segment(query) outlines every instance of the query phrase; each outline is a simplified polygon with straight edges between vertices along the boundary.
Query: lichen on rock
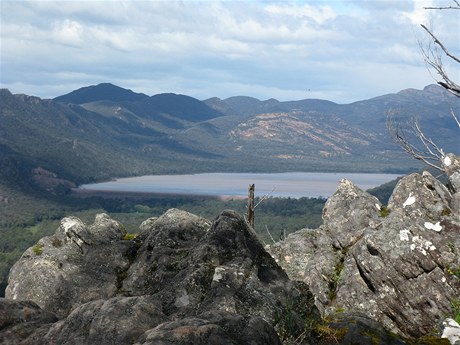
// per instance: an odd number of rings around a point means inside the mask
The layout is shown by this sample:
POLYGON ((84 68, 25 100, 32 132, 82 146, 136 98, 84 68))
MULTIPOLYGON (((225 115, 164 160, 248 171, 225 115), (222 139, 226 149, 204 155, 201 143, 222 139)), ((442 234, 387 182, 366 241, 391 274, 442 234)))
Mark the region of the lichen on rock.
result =
POLYGON ((339 311, 363 313, 381 324, 385 329, 406 337, 416 338, 431 333, 437 320, 451 313, 451 301, 460 295, 460 278, 449 272, 448 267, 460 267, 460 214, 453 210, 452 204, 459 193, 453 194, 427 171, 422 174, 411 174, 401 179, 393 192, 388 205, 389 213, 379 219, 375 199, 348 181, 341 181, 336 193, 328 200, 323 212, 324 224, 317 230, 302 230, 287 237, 285 241, 273 245, 267 248, 289 274, 291 279, 300 279, 307 283, 315 296, 317 306, 324 317, 334 315, 339 311), (282 260, 286 257, 304 259, 282 260))

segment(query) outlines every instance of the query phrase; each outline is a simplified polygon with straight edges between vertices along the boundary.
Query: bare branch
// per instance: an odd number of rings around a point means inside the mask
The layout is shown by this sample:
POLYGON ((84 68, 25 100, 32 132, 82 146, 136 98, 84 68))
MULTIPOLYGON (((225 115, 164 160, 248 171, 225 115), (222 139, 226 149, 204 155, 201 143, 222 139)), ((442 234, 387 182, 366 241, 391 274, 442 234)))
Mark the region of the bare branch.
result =
MULTIPOLYGON (((421 161, 433 168, 444 172, 441 162, 445 155, 443 149, 437 145, 435 141, 425 135, 421 127, 418 119, 414 118, 403 127, 400 123, 395 123, 392 112, 387 114, 387 128, 394 141, 407 153, 417 160, 421 161)), ((455 96, 460 98, 460 87, 448 74, 443 63, 444 54, 455 62, 460 63, 460 58, 450 53, 441 41, 425 25, 421 24, 421 27, 430 35, 430 43, 425 46, 419 42, 421 51, 426 64, 430 67, 440 76, 441 80, 436 82, 441 86, 455 96)), ((432 7, 425 7, 425 9, 434 9, 438 10, 447 9, 460 9, 460 0, 453 0, 454 4, 450 6, 432 7)), ((451 106, 451 114, 458 127, 460 127, 460 121, 451 106)))
POLYGON ((451 106, 451 115, 454 119, 460 129, 460 122, 455 113, 453 109, 452 108, 451 106))
POLYGON ((254 209, 265 200, 275 191, 276 187, 274 187, 271 192, 263 196, 260 200, 254 207, 254 209))
POLYGON ((266 224, 265 223, 265 228, 269 236, 273 243, 277 243, 276 242, 273 238, 266 224))
POLYGON ((432 9, 436 10, 451 9, 460 9, 460 1, 456 0, 451 0, 457 5, 453 6, 452 5, 450 6, 432 7, 424 7, 424 9, 432 9))
POLYGON ((444 155, 443 150, 436 145, 433 140, 427 138, 421 129, 417 119, 412 120, 411 130, 405 129, 399 124, 395 124, 392 114, 387 114, 387 127, 393 139, 403 150, 414 158, 423 162, 434 169, 444 172, 443 168, 435 163, 439 164, 440 160, 444 155), (407 134, 410 133, 418 139, 424 149, 422 149, 412 144, 407 134))
POLYGON ((426 137, 420 127, 419 122, 416 118, 414 124, 416 131, 416 135, 420 140, 426 148, 430 155, 437 157, 439 159, 441 159, 445 154, 442 149, 437 146, 433 141, 432 139, 426 137), (439 153, 434 153, 430 148, 430 144, 434 149, 439 153))
POLYGON ((460 10, 460 8, 456 6, 449 6, 447 7, 424 7, 424 9, 431 10, 433 9, 438 10, 451 9, 455 9, 460 10))
POLYGON ((424 24, 421 24, 421 27, 433 38, 434 42, 440 46, 440 47, 444 52, 444 53, 455 61, 459 63, 460 63, 460 59, 458 58, 454 55, 450 53, 447 49, 438 39, 424 24))
POLYGON ((445 70, 444 65, 442 61, 442 56, 437 48, 440 48, 444 53, 455 61, 460 63, 460 59, 450 53, 445 47, 438 39, 427 27, 422 24, 422 28, 430 35, 433 40, 434 46, 430 45, 425 48, 420 42, 419 44, 422 54, 426 63, 430 66, 436 71, 443 81, 438 81, 438 84, 443 87, 455 96, 460 98, 460 86, 450 78, 448 74, 445 70))

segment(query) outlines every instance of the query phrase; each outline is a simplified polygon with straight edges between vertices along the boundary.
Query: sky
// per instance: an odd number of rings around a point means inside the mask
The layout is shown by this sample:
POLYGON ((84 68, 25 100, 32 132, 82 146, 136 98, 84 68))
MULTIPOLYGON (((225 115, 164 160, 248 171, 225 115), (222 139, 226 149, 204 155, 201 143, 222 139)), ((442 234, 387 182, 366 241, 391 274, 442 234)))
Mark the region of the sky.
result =
MULTIPOLYGON (((283 101, 311 98, 327 99, 339 103, 349 103, 410 88, 420 89, 435 82, 436 75, 430 72, 423 60, 419 44, 426 45, 429 41, 419 24, 426 24, 453 53, 459 53, 460 18, 458 10, 428 10, 423 7, 452 5, 450 0, 272 1, 61 1, 0 1, 1 18, 0 49, 0 86, 14 92, 50 99, 82 87, 106 82, 149 95, 168 92, 188 95, 202 100, 214 97, 250 96, 262 100, 273 98, 283 101)), ((446 69, 458 75, 458 69, 445 60, 446 69)))

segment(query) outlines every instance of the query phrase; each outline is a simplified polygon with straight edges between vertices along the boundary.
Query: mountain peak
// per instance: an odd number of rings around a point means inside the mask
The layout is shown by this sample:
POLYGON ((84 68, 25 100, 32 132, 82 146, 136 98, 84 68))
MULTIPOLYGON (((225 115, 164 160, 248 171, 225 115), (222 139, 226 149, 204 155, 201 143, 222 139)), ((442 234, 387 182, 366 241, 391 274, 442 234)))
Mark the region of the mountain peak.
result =
POLYGON ((194 122, 208 120, 222 115, 222 113, 217 110, 210 107, 205 103, 193 97, 185 95, 172 93, 162 93, 151 96, 147 101, 151 108, 161 113, 168 113, 173 114, 178 118, 194 122))
POLYGON ((54 98, 55 101, 68 103, 81 104, 97 101, 139 101, 149 97, 142 93, 136 93, 129 89, 125 89, 110 83, 99 83, 101 84, 84 87, 61 96, 54 98))

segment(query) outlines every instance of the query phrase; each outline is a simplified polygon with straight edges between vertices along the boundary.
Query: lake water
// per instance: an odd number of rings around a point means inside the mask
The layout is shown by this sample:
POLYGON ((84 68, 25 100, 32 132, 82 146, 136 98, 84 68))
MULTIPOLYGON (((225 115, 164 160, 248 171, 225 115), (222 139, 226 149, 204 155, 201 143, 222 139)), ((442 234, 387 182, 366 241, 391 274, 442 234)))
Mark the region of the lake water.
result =
POLYGON ((79 189, 94 191, 129 192, 215 196, 232 197, 247 197, 248 184, 255 184, 255 197, 269 194, 275 197, 329 197, 334 193, 340 180, 345 177, 364 190, 375 187, 395 179, 401 175, 393 174, 342 173, 317 173, 291 172, 289 173, 269 173, 265 174, 249 173, 208 173, 188 175, 154 175, 126 178, 122 178, 107 182, 82 185, 79 189))

